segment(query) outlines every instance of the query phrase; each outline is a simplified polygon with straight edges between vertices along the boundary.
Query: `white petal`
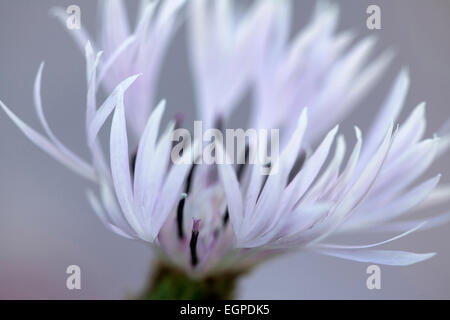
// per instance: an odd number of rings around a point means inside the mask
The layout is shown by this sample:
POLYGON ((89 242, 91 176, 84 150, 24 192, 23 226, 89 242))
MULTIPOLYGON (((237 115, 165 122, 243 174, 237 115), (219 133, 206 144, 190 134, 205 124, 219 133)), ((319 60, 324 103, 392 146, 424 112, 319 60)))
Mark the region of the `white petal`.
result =
POLYGON ((101 177, 99 182, 100 188, 100 196, 104 207, 111 223, 116 226, 122 230, 126 233, 135 237, 136 233, 132 229, 130 225, 124 216, 119 204, 117 203, 117 199, 112 185, 107 181, 105 177, 101 177))
POLYGON ((87 171, 92 170, 90 165, 71 151, 54 135, 49 126, 44 115, 42 107, 41 94, 40 92, 41 88, 41 82, 42 74, 44 63, 41 63, 35 80, 34 87, 34 103, 36 112, 41 123, 45 131, 56 148, 69 159, 76 166, 80 168, 84 168, 83 170, 87 171))
POLYGON ((364 146, 361 158, 361 165, 365 164, 375 151, 377 147, 383 139, 383 135, 386 131, 390 124, 395 122, 403 107, 409 87, 410 80, 408 70, 402 70, 399 74, 391 91, 375 121, 370 130, 364 146))
MULTIPOLYGON (((217 165, 219 176, 222 182, 227 201, 230 218, 231 223, 236 236, 240 235, 243 217, 243 201, 238 179, 237 180, 236 174, 232 166, 228 164, 228 161, 226 161, 222 164, 217 165)), ((219 151, 219 155, 224 155, 225 152, 221 144, 216 144, 216 152, 219 151)))
POLYGON ((297 174, 289 185, 286 189, 285 193, 285 197, 289 199, 288 202, 288 208, 292 207, 303 195, 308 189, 314 181, 328 156, 331 147, 339 127, 337 126, 329 132, 323 141, 311 157, 306 160, 304 166, 301 171, 297 174))
POLYGON ((338 176, 340 167, 344 158, 346 146, 345 141, 342 135, 338 137, 334 158, 333 158, 328 166, 320 177, 307 193, 303 201, 307 203, 316 201, 318 197, 322 196, 332 188, 338 176))
POLYGON ((256 238, 274 227, 282 214, 287 211, 285 208, 286 200, 284 204, 280 203, 289 174, 299 154, 307 124, 307 110, 305 109, 299 119, 297 128, 279 159, 277 159, 266 182, 255 206, 253 212, 245 217, 245 228, 247 232, 245 239, 249 242, 251 238, 256 238), (280 172, 275 172, 276 169, 280 172))
POLYGON ((115 111, 111 127, 110 144, 111 171, 116 194, 118 201, 126 219, 128 222, 138 235, 142 236, 145 232, 139 222, 134 205, 130 171, 130 167, 128 151, 128 146, 123 99, 123 92, 119 90, 117 107, 115 111))
POLYGON ((145 193, 144 200, 144 208, 149 213, 148 215, 150 222, 152 216, 161 214, 154 211, 155 202, 158 196, 157 191, 161 190, 165 177, 166 179, 167 170, 169 163, 172 144, 173 130, 175 123, 171 122, 168 126, 166 131, 158 143, 152 160, 147 163, 151 170, 150 177, 151 180, 145 193))
POLYGON ((115 88, 113 92, 105 101, 100 107, 97 111, 89 127, 88 136, 88 142, 91 147, 95 141, 95 140, 100 129, 110 114, 114 109, 117 103, 119 92, 121 91, 125 92, 130 85, 141 75, 139 73, 138 75, 134 75, 128 78, 123 81, 115 88))
POLYGON ((101 204, 98 199, 95 195, 92 190, 87 190, 87 195, 88 201, 96 214, 103 224, 110 230, 119 235, 128 239, 135 239, 135 238, 109 222, 101 204))
POLYGON ((80 165, 80 163, 74 163, 73 159, 68 157, 67 155, 63 153, 54 145, 47 139, 26 124, 20 119, 0 100, 0 105, 7 115, 14 123, 25 135, 29 139, 35 144, 54 158, 78 174, 88 179, 95 181, 96 177, 95 173, 92 167, 88 166, 80 165))
POLYGON ((136 42, 136 37, 133 35, 131 35, 118 47, 112 52, 104 64, 102 64, 100 73, 96 82, 97 86, 99 86, 107 73, 109 72, 116 62, 121 56, 121 55, 129 49, 132 44, 136 42))
POLYGON ((382 250, 360 249, 329 249, 325 250, 317 250, 318 253, 335 257, 345 259, 361 262, 397 266, 405 266, 417 263, 429 259, 435 255, 435 253, 427 253, 421 254, 409 252, 399 251, 382 250))
POLYGON ((136 159, 135 168, 134 188, 136 204, 143 207, 144 205, 146 196, 149 196, 149 191, 155 192, 157 186, 150 187, 150 186, 154 180, 153 176, 155 173, 153 169, 156 167, 152 159, 156 157, 155 152, 155 147, 161 119, 164 112, 166 103, 163 99, 153 112, 149 118, 145 129, 139 143, 136 159))
MULTIPOLYGON (((374 156, 364 170, 358 177, 353 185, 346 191, 345 198, 338 205, 333 216, 328 219, 332 230, 334 230, 339 227, 341 220, 341 223, 351 215, 356 207, 360 204, 367 195, 373 186, 382 168, 392 143, 392 135, 393 125, 391 124, 385 135, 384 139, 374 156)), ((328 233, 324 233, 320 238, 324 238, 333 231, 329 231, 328 233)))
POLYGON ((426 199, 415 208, 417 210, 424 210, 436 205, 443 203, 450 200, 450 186, 449 184, 445 184, 439 186, 434 189, 426 199))
MULTIPOLYGON (((96 98, 97 90, 96 82, 97 72, 97 68, 99 64, 102 52, 98 52, 94 57, 94 52, 90 43, 88 42, 85 49, 86 53, 86 74, 88 90, 86 102, 86 124, 85 126, 86 136, 88 139, 89 132, 88 132, 90 124, 95 115, 97 108, 96 98)), ((95 141, 90 147, 91 152, 93 165, 96 169, 102 175, 109 175, 109 169, 107 164, 105 158, 103 151, 99 142, 95 141)))
POLYGON ((169 215, 178 203, 180 201, 180 197, 183 185, 194 160, 193 157, 194 150, 196 150, 198 141, 196 141, 193 146, 193 147, 186 151, 179 163, 174 163, 170 169, 164 184, 160 192, 160 196, 156 202, 152 223, 150 227, 151 237, 156 238, 162 227, 169 215), (190 161, 186 160, 190 159, 190 161))
POLYGON ((353 174, 357 166, 362 146, 362 135, 360 130, 358 127, 354 127, 357 141, 351 155, 349 159, 346 167, 342 173, 339 177, 337 182, 333 189, 333 190, 330 196, 331 199, 336 199, 336 197, 340 195, 347 187, 353 176, 353 174))
POLYGON ((268 233, 265 237, 267 243, 269 239, 271 239, 267 246, 271 248, 277 248, 300 247, 302 240, 303 232, 312 227, 315 223, 326 215, 332 207, 330 203, 321 202, 323 203, 318 203, 308 206, 300 206, 290 213, 282 217, 275 230, 268 233))
POLYGON ((348 222, 349 226, 345 225, 346 228, 351 227, 355 228, 373 225, 383 221, 394 219, 411 210, 425 199, 437 185, 440 179, 440 174, 434 178, 430 179, 415 187, 411 190, 402 195, 398 195, 391 201, 387 203, 379 202, 378 201, 372 202, 369 201, 363 206, 359 210, 361 214, 355 214, 355 218, 348 222))
POLYGON ((428 169, 435 158, 440 141, 438 137, 434 139, 425 140, 406 150, 395 159, 387 163, 386 166, 381 173, 373 189, 372 201, 381 201, 394 195, 407 187, 428 169), (395 180, 395 184, 391 182, 395 180))
POLYGON ((329 249, 365 249, 374 247, 378 246, 397 240, 406 236, 416 231, 423 226, 427 222, 422 222, 410 229, 401 234, 389 239, 377 243, 366 245, 345 245, 325 244, 321 244, 317 245, 318 248, 329 249))
POLYGON ((393 144, 389 157, 393 159, 403 152, 409 147, 421 140, 425 132, 426 126, 425 109, 426 103, 420 103, 414 110, 408 118, 405 123, 400 126, 398 134, 393 144))

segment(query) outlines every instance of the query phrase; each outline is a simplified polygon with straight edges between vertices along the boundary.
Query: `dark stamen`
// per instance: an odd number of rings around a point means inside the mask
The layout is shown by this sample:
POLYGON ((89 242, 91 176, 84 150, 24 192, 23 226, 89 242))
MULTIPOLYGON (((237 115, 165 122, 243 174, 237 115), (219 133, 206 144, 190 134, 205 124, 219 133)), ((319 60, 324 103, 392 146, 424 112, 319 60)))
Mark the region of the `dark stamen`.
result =
POLYGON ((306 153, 303 151, 301 151, 301 152, 297 158, 291 171, 289 175, 288 182, 288 185, 293 179, 301 170, 306 159, 306 153))
POLYGON ((196 167, 196 164, 193 164, 191 168, 187 178, 186 181, 185 193, 187 194, 191 191, 191 187, 192 183, 193 173, 196 167))
POLYGON ((199 227, 200 219, 193 219, 192 237, 191 238, 190 242, 191 262, 194 267, 198 264, 197 247, 198 238, 199 232, 199 227))
MULTIPOLYGON (((182 157, 183 155, 184 147, 186 144, 186 137, 184 136, 182 136, 178 138, 178 141, 174 139, 172 141, 172 150, 180 141, 183 143, 183 147, 177 156, 182 157)), ((174 128, 175 130, 180 129, 182 124, 184 120, 184 116, 182 113, 178 113, 174 116, 175 122, 175 126, 174 128)), ((169 163, 172 164, 172 161, 169 163)))
MULTIPOLYGON (((263 177, 263 181, 261 185, 261 188, 260 188, 258 196, 257 201, 259 201, 259 199, 264 188, 266 183, 269 176, 270 175, 264 175, 263 177)), ((272 167, 271 163, 270 163, 266 165, 265 164, 266 169, 270 172, 271 167, 272 167)))
POLYGON ((190 191, 192 183, 192 179, 193 173, 195 167, 195 163, 191 168, 186 181, 185 193, 183 194, 182 198, 179 203, 177 209, 177 223, 178 235, 179 239, 183 239, 184 237, 183 222, 183 212, 187 195, 190 191))
POLYGON ((182 198, 179 203, 177 209, 177 226, 179 240, 184 238, 183 223, 183 212, 186 199, 186 194, 184 194, 183 193, 182 198))
POLYGON ((239 181, 241 180, 244 170, 249 161, 249 145, 247 144, 245 148, 244 155, 244 163, 239 165, 237 169, 237 177, 239 181))
POLYGON ((223 217, 223 226, 225 227, 227 224, 229 220, 229 211, 227 206, 225 213, 223 217))
POLYGON ((138 148, 136 146, 136 150, 131 154, 130 161, 130 169, 132 177, 134 176, 135 169, 137 157, 138 148))

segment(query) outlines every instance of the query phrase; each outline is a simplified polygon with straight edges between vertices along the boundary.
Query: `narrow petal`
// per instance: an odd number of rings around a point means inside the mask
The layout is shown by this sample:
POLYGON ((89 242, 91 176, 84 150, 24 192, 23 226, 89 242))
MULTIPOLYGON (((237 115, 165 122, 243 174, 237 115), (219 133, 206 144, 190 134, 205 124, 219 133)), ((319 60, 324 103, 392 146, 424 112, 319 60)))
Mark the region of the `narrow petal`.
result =
POLYGON ((147 165, 150 166, 151 174, 151 180, 145 193, 144 200, 144 209, 148 212, 147 216, 151 222, 152 216, 160 214, 160 213, 154 211, 156 199, 160 195, 156 192, 161 189, 167 174, 167 170, 170 160, 172 143, 173 131, 175 124, 176 123, 170 122, 165 132, 158 143, 153 158, 147 165))
MULTIPOLYGON (((220 179, 223 185, 224 190, 230 215, 230 220, 232 224, 234 232, 237 236, 240 234, 241 226, 243 218, 243 200, 242 195, 237 177, 235 172, 231 165, 228 164, 228 160, 223 162, 225 163, 217 165, 220 179)), ((221 144, 216 144, 216 151, 219 151, 219 155, 224 155, 225 153, 221 144)))
POLYGON ((302 169, 295 177, 286 189, 285 197, 290 198, 288 203, 290 207, 294 205, 304 194, 314 181, 328 156, 331 147, 339 127, 337 126, 329 132, 323 141, 314 153, 310 158, 306 160, 306 163, 302 169))
POLYGON ((424 210, 436 205, 438 205, 445 202, 450 200, 450 184, 442 184, 438 186, 429 194, 429 195, 426 199, 415 208, 417 210, 424 210))
POLYGON ((333 158, 328 166, 320 177, 316 182, 311 188, 305 196, 304 202, 314 202, 319 197, 328 191, 328 189, 333 187, 333 183, 334 183, 338 176, 340 167, 344 158, 345 154, 346 145, 343 136, 338 136, 337 143, 335 153, 333 158))
POLYGON ((358 163, 362 146, 362 135, 360 129, 357 127, 355 127, 355 133, 357 141, 348 161, 347 165, 339 177, 337 182, 333 189, 331 196, 330 194, 331 199, 335 199, 339 195, 347 188, 348 184, 351 180, 358 163))
POLYGON ((153 175, 155 174, 154 168, 156 167, 152 159, 156 157, 155 152, 155 147, 161 119, 164 112, 166 103, 163 99, 152 113, 148 120, 147 124, 139 143, 136 159, 135 168, 134 188, 136 204, 144 208, 145 198, 149 196, 149 192, 155 192, 157 186, 150 187, 154 181, 153 175))
POLYGON ((160 195, 155 206, 154 214, 153 216, 150 233, 153 239, 157 237, 162 227, 166 221, 169 215, 176 207, 180 199, 184 183, 194 161, 193 156, 194 151, 198 146, 198 140, 191 146, 181 158, 179 163, 174 163, 170 169, 164 184, 160 192, 160 195))
POLYGON ((129 49, 132 44, 136 42, 136 37, 133 35, 131 35, 118 47, 113 51, 104 64, 102 64, 100 73, 96 82, 97 86, 99 86, 107 73, 109 72, 116 62, 121 56, 121 55, 129 49))
POLYGON ((94 211, 94 212, 104 225, 107 228, 117 234, 128 239, 135 239, 135 238, 109 222, 106 213, 105 213, 101 204, 97 197, 92 190, 87 190, 86 194, 87 194, 88 201, 94 211))
POLYGON ((435 253, 427 253, 421 254, 401 251, 357 249, 321 249, 317 251, 318 253, 335 257, 350 260, 367 263, 396 266, 405 266, 414 264, 429 259, 435 255, 435 253))
POLYGON ((97 111, 89 127, 88 136, 88 142, 90 146, 92 146, 96 138, 99 131, 110 114, 114 109, 117 103, 118 97, 120 91, 125 92, 128 88, 140 75, 140 74, 129 77, 121 82, 114 90, 112 94, 107 98, 97 111))
POLYGON ((111 163, 111 168, 112 176, 117 198, 121 208, 128 222, 138 235, 142 236, 145 232, 139 222, 134 205, 130 169, 128 149, 128 142, 126 128, 125 114, 123 100, 123 91, 119 90, 117 107, 115 111, 111 127, 110 143, 111 163))
POLYGON ((354 218, 347 223, 345 227, 349 228, 350 227, 357 228, 376 224, 385 221, 394 219, 408 212, 418 205, 426 199, 439 182, 441 175, 439 175, 422 183, 412 189, 404 194, 396 197, 391 201, 387 203, 374 202, 368 201, 366 205, 365 205, 360 208, 361 214, 355 214, 354 218))
POLYGON ((389 157, 393 159, 403 152, 409 147, 420 141, 422 139, 425 132, 426 127, 425 108, 427 103, 423 102, 418 105, 413 111, 405 122, 405 123, 401 125, 396 139, 393 144, 389 157))
POLYGON ((47 139, 26 124, 20 119, 0 100, 0 105, 4 111, 7 115, 14 123, 25 135, 32 142, 50 155, 64 165, 78 174, 85 178, 95 181, 95 173, 92 167, 83 165, 79 163, 74 163, 73 159, 68 157, 63 153, 53 144, 47 139))
POLYGON ((86 168, 83 170, 91 170, 89 164, 74 153, 65 146, 53 133, 48 124, 43 111, 41 97, 41 86, 42 72, 44 67, 44 63, 41 63, 35 80, 34 87, 34 103, 36 112, 41 123, 46 133, 55 147, 63 154, 76 166, 80 168, 86 168))
POLYGON ((388 153, 392 144, 392 134, 393 126, 392 124, 386 133, 383 141, 374 156, 361 174, 354 178, 355 182, 348 187, 343 196, 340 196, 341 200, 333 211, 333 214, 327 218, 326 222, 321 225, 316 232, 318 237, 315 241, 317 242, 325 238, 337 229, 353 214, 355 210, 367 196, 371 190, 382 168, 388 153))
POLYGON ((381 111, 377 117, 369 132, 366 142, 363 148, 363 152, 361 158, 361 163, 362 165, 367 162, 383 139, 383 134, 388 128, 390 123, 395 123, 395 122, 403 107, 409 88, 410 81, 408 70, 402 70, 399 74, 391 91, 385 102, 381 111))
POLYGON ((382 201, 390 198, 397 193, 405 189, 429 168, 436 156, 440 141, 439 137, 438 138, 425 140, 406 150, 395 159, 387 163, 386 167, 381 172, 373 191, 374 192, 372 201, 382 201), (395 184, 391 182, 395 180, 395 184))
POLYGON ((378 246, 397 240, 406 236, 416 231, 423 226, 427 222, 422 222, 417 225, 409 230, 408 230, 401 234, 389 239, 377 243, 366 245, 345 245, 327 244, 323 244, 317 245, 318 248, 329 249, 363 249, 372 248, 378 246))
MULTIPOLYGON (((88 42, 85 49, 86 63, 86 71, 87 85, 88 89, 86 103, 86 122, 85 126, 86 138, 88 138, 89 132, 89 126, 95 115, 97 108, 96 95, 97 97, 97 88, 96 84, 97 74, 97 69, 103 52, 99 52, 95 55, 90 42, 88 42)), ((90 147, 93 165, 101 175, 109 175, 109 169, 101 146, 99 142, 95 141, 90 147)))

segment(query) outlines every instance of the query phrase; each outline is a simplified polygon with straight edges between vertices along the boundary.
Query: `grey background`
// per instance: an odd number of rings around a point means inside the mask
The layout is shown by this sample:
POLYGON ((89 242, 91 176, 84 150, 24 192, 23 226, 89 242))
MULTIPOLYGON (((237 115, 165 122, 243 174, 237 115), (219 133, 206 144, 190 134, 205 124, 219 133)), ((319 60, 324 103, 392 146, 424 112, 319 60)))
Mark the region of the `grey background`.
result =
MULTIPOLYGON (((120 238, 105 229, 90 210, 84 192, 88 184, 51 159, 26 139, 4 114, 0 112, 0 298, 122 298, 139 291, 150 270, 151 252, 145 245, 120 238), (80 265, 82 270, 82 291, 70 291, 65 288, 65 268, 71 264, 80 265)), ((56 134, 78 154, 88 155, 84 143, 84 102, 85 98, 84 59, 62 27, 48 15, 48 9, 55 5, 79 4, 82 11, 82 23, 91 31, 95 30, 96 1, 0 0, 0 98, 25 121, 35 128, 40 127, 32 105, 32 89, 34 77, 40 62, 46 60, 42 87, 44 108, 49 121, 56 134)), ((449 99, 450 67, 448 61, 450 54, 450 0, 421 1, 417 0, 366 0, 360 1, 339 1, 341 8, 341 29, 353 28, 361 34, 376 33, 380 38, 378 50, 389 47, 397 48, 397 58, 383 80, 363 102, 362 106, 343 123, 344 132, 350 132, 354 123, 367 128, 400 67, 407 64, 410 68, 412 83, 407 102, 407 112, 424 99, 428 102, 428 133, 432 134, 450 116, 449 99), (369 4, 378 4, 382 10, 382 31, 370 31, 365 28, 366 9, 369 4)), ((424 252, 435 251, 439 254, 429 261, 408 267, 382 267, 382 290, 366 290, 366 265, 307 253, 293 253, 260 266, 240 282, 239 298, 283 298, 292 299, 315 298, 373 299, 386 298, 450 298, 450 253, 448 248, 450 225, 416 234, 395 242, 389 247, 424 252)), ((168 98, 169 108, 167 118, 179 110, 189 114, 187 122, 193 119, 193 92, 186 53, 185 30, 181 28, 171 46, 163 67, 159 96, 168 98)), ((295 1, 293 30, 299 30, 308 20, 315 1, 295 1)), ((430 171, 430 176, 441 171, 444 175, 443 182, 450 182, 448 156, 438 160, 430 171)), ((128 1, 131 16, 134 17, 138 1, 128 1)), ((242 125, 242 111, 238 110, 234 118, 237 124, 242 125)))

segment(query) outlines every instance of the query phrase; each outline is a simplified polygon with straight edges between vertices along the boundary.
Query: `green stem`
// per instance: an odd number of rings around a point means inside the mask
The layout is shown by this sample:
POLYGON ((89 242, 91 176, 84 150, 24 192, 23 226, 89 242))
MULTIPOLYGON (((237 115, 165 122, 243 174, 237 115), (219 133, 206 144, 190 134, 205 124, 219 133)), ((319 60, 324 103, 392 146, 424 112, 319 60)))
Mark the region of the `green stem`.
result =
POLYGON ((243 272, 226 272, 221 274, 213 275, 200 279, 193 279, 187 275, 182 271, 163 263, 158 263, 155 268, 148 287, 140 296, 141 299, 162 300, 206 300, 233 299, 237 281, 243 272))

